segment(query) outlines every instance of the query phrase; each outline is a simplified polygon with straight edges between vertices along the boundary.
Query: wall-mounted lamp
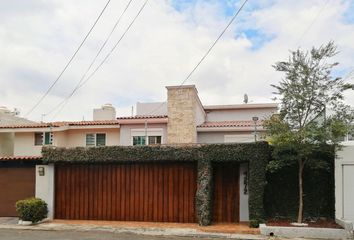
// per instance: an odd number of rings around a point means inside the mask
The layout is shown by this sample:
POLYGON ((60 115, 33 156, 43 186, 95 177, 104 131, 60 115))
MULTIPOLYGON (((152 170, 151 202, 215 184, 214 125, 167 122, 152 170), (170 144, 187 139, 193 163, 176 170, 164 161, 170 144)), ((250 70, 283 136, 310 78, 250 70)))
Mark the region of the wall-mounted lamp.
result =
POLYGON ((38 167, 38 172, 39 176, 44 176, 45 174, 45 168, 43 167, 38 167))

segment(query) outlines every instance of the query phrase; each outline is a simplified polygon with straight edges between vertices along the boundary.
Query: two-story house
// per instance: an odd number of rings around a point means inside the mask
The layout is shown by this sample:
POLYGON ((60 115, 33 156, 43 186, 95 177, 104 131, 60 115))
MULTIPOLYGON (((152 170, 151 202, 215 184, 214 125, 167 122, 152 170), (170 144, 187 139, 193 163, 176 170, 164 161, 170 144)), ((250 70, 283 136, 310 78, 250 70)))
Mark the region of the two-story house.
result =
MULTIPOLYGON (((126 117, 116 117, 116 110, 112 105, 107 104, 93 111, 93 121, 85 121, 19 124, 15 123, 0 127, 0 146, 4 141, 4 136, 11 133, 13 144, 2 145, 0 170, 5 169, 2 174, 4 183, 11 174, 12 178, 20 173, 10 169, 11 161, 32 161, 40 159, 42 146, 49 145, 57 147, 78 147, 111 146, 120 145, 124 146, 137 145, 166 144, 178 144, 246 142, 251 142, 261 140, 265 132, 262 126, 262 120, 270 116, 277 111, 277 104, 271 103, 220 105, 204 106, 200 100, 196 88, 193 84, 186 86, 167 86, 167 102, 153 103, 137 103, 136 115, 126 117)), ((28 182, 35 186, 35 195, 47 200, 51 215, 53 214, 54 196, 54 167, 47 166, 45 179, 37 174, 41 171, 36 171, 36 182, 33 177, 35 164, 30 164, 27 169, 28 180, 18 183, 17 189, 28 188, 28 182)), ((239 191, 239 221, 248 221, 248 197, 246 192, 239 191)), ((10 201, 0 193, 0 216, 2 208, 13 209, 8 215, 15 214, 13 208, 14 201, 24 197, 29 193, 24 190, 27 194, 17 195, 10 201)), ((237 172, 239 186, 245 186, 247 179, 243 176, 247 176, 248 165, 243 163, 230 170, 237 172)), ((24 168, 22 164, 17 164, 17 169, 24 168)), ((10 191, 11 185, 7 185, 5 191, 10 191)))

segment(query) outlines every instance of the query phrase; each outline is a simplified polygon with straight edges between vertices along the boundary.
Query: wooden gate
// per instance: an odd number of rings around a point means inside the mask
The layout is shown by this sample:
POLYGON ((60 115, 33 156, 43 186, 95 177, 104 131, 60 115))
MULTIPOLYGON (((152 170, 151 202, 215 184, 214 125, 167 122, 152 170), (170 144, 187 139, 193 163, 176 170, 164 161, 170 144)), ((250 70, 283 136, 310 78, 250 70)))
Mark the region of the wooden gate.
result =
POLYGON ((118 164, 96 165, 56 165, 55 176, 55 218, 62 219, 112 220, 129 221, 183 222, 195 222, 195 199, 197 176, 195 164, 189 163, 138 163, 136 164, 118 164))
POLYGON ((232 163, 219 163, 214 165, 214 197, 213 222, 239 222, 239 169, 238 164, 232 163))
POLYGON ((6 167, 0 167, 0 217, 5 217, 18 216, 17 211, 16 213, 15 203, 19 200, 35 196, 35 168, 33 165, 28 167, 18 164, 18 166, 6 167))

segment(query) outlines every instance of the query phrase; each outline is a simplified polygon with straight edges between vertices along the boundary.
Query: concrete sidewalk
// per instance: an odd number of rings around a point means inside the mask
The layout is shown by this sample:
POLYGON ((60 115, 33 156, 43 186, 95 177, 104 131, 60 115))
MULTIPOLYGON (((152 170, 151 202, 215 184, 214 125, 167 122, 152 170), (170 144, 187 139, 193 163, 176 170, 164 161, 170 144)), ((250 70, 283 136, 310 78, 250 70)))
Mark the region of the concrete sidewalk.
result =
MULTIPOLYGON (((237 227, 244 230, 247 229, 245 225, 227 224, 222 224, 206 227, 200 227, 196 224, 161 223, 132 222, 98 221, 71 221, 61 220, 49 221, 30 226, 17 225, 17 218, 8 218, 6 219, 0 218, 0 229, 36 230, 53 231, 81 231, 85 232, 90 231, 101 231, 115 233, 128 233, 153 236, 171 236, 186 237, 221 238, 251 240, 267 239, 269 238, 256 234, 246 234, 239 231, 241 233, 236 233, 237 227)), ((257 230, 253 233, 258 233, 257 230)))

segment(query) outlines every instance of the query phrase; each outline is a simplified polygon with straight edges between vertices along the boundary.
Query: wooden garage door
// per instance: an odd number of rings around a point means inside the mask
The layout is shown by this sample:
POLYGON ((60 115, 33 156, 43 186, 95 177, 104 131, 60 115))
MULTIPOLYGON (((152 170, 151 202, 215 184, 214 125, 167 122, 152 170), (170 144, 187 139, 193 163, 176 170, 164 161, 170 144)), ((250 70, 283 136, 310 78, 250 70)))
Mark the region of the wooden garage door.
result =
POLYGON ((56 166, 56 170, 55 177, 56 181, 55 216, 59 219, 115 220, 132 221, 187 222, 195 222, 196 168, 194 164, 176 163, 171 164, 155 163, 149 163, 145 164, 95 165, 62 165, 56 166))
POLYGON ((15 203, 19 200, 35 196, 35 166, 29 167, 0 167, 0 217, 9 217, 18 215, 15 208, 15 203))
POLYGON ((232 163, 220 163, 214 165, 214 197, 213 222, 239 222, 239 168, 238 164, 232 163))

